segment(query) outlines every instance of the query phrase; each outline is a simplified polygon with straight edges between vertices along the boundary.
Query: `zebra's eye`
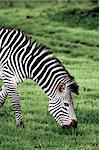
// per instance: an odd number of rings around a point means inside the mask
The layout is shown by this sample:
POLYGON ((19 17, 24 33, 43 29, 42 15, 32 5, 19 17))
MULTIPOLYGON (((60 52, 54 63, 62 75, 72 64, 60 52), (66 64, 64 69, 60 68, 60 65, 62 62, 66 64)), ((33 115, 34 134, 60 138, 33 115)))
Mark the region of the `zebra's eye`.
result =
POLYGON ((58 91, 62 93, 65 89, 65 85, 64 84, 60 84, 58 88, 60 90, 58 91))
POLYGON ((64 103, 64 106, 69 107, 69 104, 68 103, 64 103))

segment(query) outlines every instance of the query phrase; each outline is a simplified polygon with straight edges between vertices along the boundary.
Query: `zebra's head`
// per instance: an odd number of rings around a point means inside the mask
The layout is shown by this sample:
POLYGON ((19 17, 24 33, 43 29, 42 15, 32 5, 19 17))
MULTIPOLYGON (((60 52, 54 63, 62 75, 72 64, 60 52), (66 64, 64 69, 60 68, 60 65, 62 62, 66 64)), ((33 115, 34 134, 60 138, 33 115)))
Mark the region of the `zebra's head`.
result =
POLYGON ((75 82, 71 84, 68 85, 62 82, 63 83, 60 83, 57 87, 54 98, 50 99, 49 106, 49 111, 52 116, 53 116, 57 123, 63 127, 63 128, 69 126, 71 126, 75 128, 77 127, 77 120, 74 110, 74 104, 73 99, 71 93, 72 92, 76 93, 78 96, 78 86, 75 82))

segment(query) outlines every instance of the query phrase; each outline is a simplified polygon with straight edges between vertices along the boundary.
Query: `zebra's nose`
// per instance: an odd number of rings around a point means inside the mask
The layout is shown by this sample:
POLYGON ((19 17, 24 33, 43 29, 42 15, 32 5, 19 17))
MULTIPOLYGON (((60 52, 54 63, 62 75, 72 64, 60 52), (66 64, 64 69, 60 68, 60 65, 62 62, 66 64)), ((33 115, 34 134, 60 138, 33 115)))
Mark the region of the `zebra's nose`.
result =
POLYGON ((77 121, 73 119, 72 118, 70 125, 71 127, 76 128, 77 128, 77 121))

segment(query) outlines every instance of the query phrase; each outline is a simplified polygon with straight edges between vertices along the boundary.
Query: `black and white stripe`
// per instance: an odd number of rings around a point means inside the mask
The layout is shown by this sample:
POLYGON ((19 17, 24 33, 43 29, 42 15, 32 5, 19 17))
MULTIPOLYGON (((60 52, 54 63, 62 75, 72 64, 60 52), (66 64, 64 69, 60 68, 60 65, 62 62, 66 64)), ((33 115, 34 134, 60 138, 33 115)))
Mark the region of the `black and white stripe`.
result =
POLYGON ((58 59, 53 56, 53 55, 46 47, 39 44, 35 41, 33 42, 22 32, 20 30, 14 29, 1 28, 0 31, 0 79, 4 81, 4 84, 2 89, 0 92, 0 105, 1 107, 4 103, 5 99, 6 98, 8 94, 10 98, 11 96, 12 104, 13 108, 15 109, 16 119, 16 124, 19 125, 22 123, 21 110, 21 106, 19 100, 19 96, 17 92, 17 85, 23 81, 28 78, 32 79, 39 84, 48 96, 50 100, 49 109, 51 113, 57 121, 57 122, 61 122, 61 117, 60 117, 62 114, 63 121, 64 123, 65 118, 68 118, 68 114, 67 117, 66 116, 67 112, 66 109, 60 110, 61 103, 60 101, 61 97, 55 99, 55 98, 57 94, 57 87, 58 87, 60 83, 70 84, 71 86, 72 82, 74 82, 72 77, 68 72, 62 65, 58 59))

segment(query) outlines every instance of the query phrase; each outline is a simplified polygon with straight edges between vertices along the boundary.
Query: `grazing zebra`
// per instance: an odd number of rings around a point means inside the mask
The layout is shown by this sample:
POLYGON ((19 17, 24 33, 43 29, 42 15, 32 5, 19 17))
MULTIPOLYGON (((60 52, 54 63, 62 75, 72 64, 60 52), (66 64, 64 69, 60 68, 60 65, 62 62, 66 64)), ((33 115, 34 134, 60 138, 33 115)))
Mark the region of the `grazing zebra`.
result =
POLYGON ((74 112, 73 100, 71 95, 71 91, 76 93, 77 95, 78 93, 78 86, 74 79, 64 67, 57 58, 54 57, 52 53, 48 51, 46 47, 42 45, 37 43, 36 41, 32 42, 31 41, 24 33, 19 30, 15 29, 1 28, 0 31, 0 80, 3 80, 4 83, 0 92, 0 107, 2 107, 4 103, 7 96, 11 98, 12 105, 15 112, 16 124, 18 126, 23 125, 23 122, 21 112, 21 107, 17 90, 17 85, 23 81, 28 78, 33 80, 44 90, 47 95, 49 99, 49 112, 62 127, 68 126, 77 127, 77 121, 76 116, 74 112))

